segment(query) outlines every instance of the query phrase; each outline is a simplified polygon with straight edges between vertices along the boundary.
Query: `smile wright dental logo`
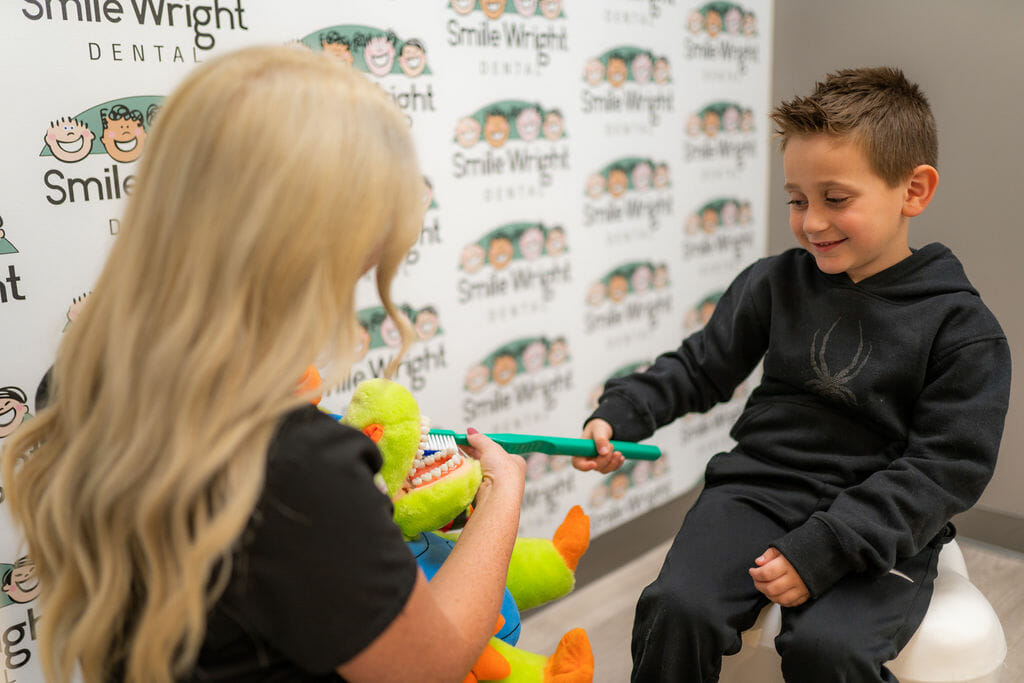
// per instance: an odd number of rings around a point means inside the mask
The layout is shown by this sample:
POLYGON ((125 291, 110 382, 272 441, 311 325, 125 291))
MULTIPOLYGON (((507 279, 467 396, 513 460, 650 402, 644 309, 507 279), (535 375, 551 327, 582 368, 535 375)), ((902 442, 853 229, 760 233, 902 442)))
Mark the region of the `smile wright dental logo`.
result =
MULTIPOLYGON (((163 96, 126 96, 94 106, 77 114, 56 116, 45 129, 40 157, 59 161, 63 165, 77 164, 92 155, 105 155, 115 162, 103 168, 101 174, 81 176, 67 174, 61 167, 48 169, 43 175, 47 201, 53 205, 101 200, 121 199, 130 194, 136 176, 125 172, 119 164, 131 164, 138 160, 146 147, 149 132, 158 116, 163 96)), ((90 170, 94 168, 91 164, 86 164, 90 170)))
POLYGON ((552 173, 557 170, 569 170, 569 147, 561 142, 567 137, 563 115, 559 109, 547 109, 538 103, 521 100, 502 100, 493 102, 458 120, 455 127, 453 142, 462 149, 453 154, 454 178, 493 176, 522 173, 537 173, 539 184, 544 187, 552 183, 552 173))
POLYGON ((428 61, 427 50, 423 41, 418 38, 401 39, 394 31, 361 25, 337 25, 320 29, 302 38, 299 42, 314 51, 321 51, 339 59, 356 69, 377 77, 401 75, 411 78, 432 74, 428 61))
POLYGON ((686 23, 686 28, 689 33, 695 35, 705 35, 712 38, 716 38, 721 36, 744 37, 750 38, 758 35, 758 27, 756 14, 740 5, 732 2, 715 1, 707 3, 690 11, 686 23))
POLYGON ((65 163, 74 163, 90 155, 107 153, 113 160, 123 163, 136 162, 144 149, 149 130, 152 126, 158 113, 163 96, 132 96, 106 102, 74 115, 60 116, 49 122, 43 137, 45 143, 39 156, 51 156, 65 163))

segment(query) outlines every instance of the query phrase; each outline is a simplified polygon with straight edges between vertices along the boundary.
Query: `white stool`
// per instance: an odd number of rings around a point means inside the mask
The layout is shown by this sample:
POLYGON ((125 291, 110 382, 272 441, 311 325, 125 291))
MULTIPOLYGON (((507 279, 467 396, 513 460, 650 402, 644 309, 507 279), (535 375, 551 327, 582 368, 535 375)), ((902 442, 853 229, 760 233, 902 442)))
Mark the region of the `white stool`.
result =
MULTIPOLYGON (((1005 636, 997 616, 985 597, 969 580, 963 556, 956 542, 952 541, 944 546, 940 553, 933 595, 923 621, 905 648, 886 666, 903 683, 998 683, 1007 651, 1005 636)), ((781 628, 781 611, 778 605, 772 604, 764 608, 754 625, 742 635, 743 644, 740 653, 723 658, 721 683, 783 683, 780 667, 780 658, 774 647, 774 640, 781 628)))

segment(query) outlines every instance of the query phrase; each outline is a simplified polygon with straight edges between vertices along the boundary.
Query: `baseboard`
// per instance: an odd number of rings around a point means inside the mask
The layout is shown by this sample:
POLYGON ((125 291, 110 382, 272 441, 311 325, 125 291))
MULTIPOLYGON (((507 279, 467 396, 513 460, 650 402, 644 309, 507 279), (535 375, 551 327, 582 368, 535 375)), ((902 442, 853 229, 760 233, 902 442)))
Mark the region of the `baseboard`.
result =
MULTIPOLYGON (((622 566, 676 534, 686 513, 697 499, 702 487, 698 484, 694 489, 594 539, 576 571, 576 586, 579 588, 622 566)), ((960 536, 1024 554, 1024 518, 977 506, 953 519, 960 536)))

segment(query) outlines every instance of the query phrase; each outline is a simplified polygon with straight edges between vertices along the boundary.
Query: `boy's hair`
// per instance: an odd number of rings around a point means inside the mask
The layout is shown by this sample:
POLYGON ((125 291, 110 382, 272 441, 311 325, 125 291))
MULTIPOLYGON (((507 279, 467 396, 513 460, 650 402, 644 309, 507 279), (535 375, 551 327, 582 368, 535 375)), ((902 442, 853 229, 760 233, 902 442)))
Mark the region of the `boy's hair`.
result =
POLYGON ((824 81, 817 83, 812 94, 807 97, 797 96, 780 104, 770 116, 776 127, 776 134, 780 139, 780 149, 785 150, 787 141, 794 136, 822 133, 837 137, 848 137, 861 146, 875 172, 892 187, 905 180, 916 166, 923 164, 937 166, 938 148, 936 126, 928 101, 919 87, 905 78, 901 70, 889 67, 843 69, 827 75, 824 81))

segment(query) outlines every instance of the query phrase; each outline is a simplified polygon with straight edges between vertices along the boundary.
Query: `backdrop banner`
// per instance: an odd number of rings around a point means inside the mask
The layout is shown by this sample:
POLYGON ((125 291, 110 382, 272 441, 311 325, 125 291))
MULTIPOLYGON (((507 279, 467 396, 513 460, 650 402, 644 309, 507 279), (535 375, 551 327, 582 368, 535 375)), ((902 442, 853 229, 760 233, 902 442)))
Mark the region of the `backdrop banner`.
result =
MULTIPOLYGON (((0 91, 5 93, 0 171, 0 441, 36 412, 34 394, 64 331, 87 301, 135 182, 135 169, 164 98, 195 65, 245 45, 278 44, 331 53, 381 86, 407 114, 430 196, 422 232, 395 284, 395 295, 420 335, 394 378, 411 389, 435 427, 577 436, 606 379, 641 368, 703 325, 722 291, 741 269, 765 253, 772 18, 772 0, 689 2, 685 0, 306 0, 300 3, 248 0, 7 0, 0 11, 0 91)), ((695 486, 710 455, 732 446, 727 433, 750 388, 742 385, 731 401, 665 427, 651 439, 665 454, 656 462, 632 461, 612 475, 576 472, 565 457, 530 454, 520 533, 549 536, 572 504, 582 504, 598 536, 695 486)), ((39 590, 32 562, 9 520, 0 489, 0 683, 42 681, 36 653, 39 590)), ((365 330, 360 356, 345 382, 325 395, 322 406, 342 413, 357 382, 380 375, 396 351, 397 331, 376 301, 369 276, 358 289, 359 317, 365 330)))

